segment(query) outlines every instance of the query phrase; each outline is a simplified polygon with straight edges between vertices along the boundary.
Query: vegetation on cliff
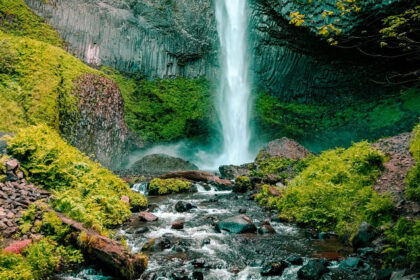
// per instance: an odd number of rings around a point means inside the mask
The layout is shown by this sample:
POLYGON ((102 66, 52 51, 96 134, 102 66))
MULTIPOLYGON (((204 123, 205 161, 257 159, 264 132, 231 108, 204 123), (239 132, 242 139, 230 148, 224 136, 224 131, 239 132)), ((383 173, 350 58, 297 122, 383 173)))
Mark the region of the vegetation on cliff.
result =
MULTIPOLYGON (((355 140, 354 134, 358 133, 357 137, 362 137, 374 140, 388 134, 392 134, 397 133, 411 129, 418 120, 420 116, 420 92, 418 87, 402 92, 395 96, 381 99, 376 99, 358 100, 341 103, 343 104, 331 103, 318 104, 316 103, 291 103, 283 102, 276 98, 265 93, 261 93, 257 96, 256 105, 256 109, 257 121, 268 134, 273 138, 285 136, 297 139, 307 139, 315 135, 322 135, 328 133, 339 133, 340 131, 349 133, 353 135, 353 140, 355 140)), ((351 138, 347 136, 347 143, 351 138)))
POLYGON ((106 233, 107 229, 119 225, 131 216, 130 207, 143 207, 147 206, 147 200, 140 194, 131 191, 126 183, 96 162, 92 162, 88 157, 69 145, 61 139, 58 133, 45 125, 40 125, 20 130, 15 137, 8 139, 8 151, 10 155, 18 159, 23 167, 28 173, 28 180, 53 192, 53 199, 51 203, 54 209, 101 232, 106 233), (123 195, 130 197, 130 204, 121 200, 123 195))
POLYGON ((109 74, 110 77, 115 80, 120 88, 125 101, 125 117, 128 127, 139 135, 143 139, 150 142, 163 142, 172 141, 184 138, 197 138, 206 139, 209 135, 213 112, 211 90, 209 82, 205 78, 197 79, 190 79, 184 78, 145 80, 123 76, 118 72, 107 67, 103 67, 103 71, 109 74))
POLYGON ((407 182, 406 195, 408 199, 420 202, 420 123, 414 129, 412 133, 411 140, 410 151, 416 163, 414 168, 408 173, 407 178, 407 182))
POLYGON ((311 158, 307 163, 307 167, 302 170, 294 179, 288 182, 288 186, 285 190, 281 190, 281 196, 270 198, 264 197, 269 194, 267 187, 263 191, 256 199, 263 203, 268 203, 270 207, 276 205, 281 215, 292 220, 324 231, 333 230, 348 238, 355 233, 360 223, 366 221, 376 226, 381 225, 391 220, 389 211, 393 208, 392 202, 389 196, 376 193, 371 187, 376 181, 382 170, 382 164, 385 159, 381 152, 377 151, 366 142, 360 142, 347 149, 339 148, 323 152, 319 156, 311 158))

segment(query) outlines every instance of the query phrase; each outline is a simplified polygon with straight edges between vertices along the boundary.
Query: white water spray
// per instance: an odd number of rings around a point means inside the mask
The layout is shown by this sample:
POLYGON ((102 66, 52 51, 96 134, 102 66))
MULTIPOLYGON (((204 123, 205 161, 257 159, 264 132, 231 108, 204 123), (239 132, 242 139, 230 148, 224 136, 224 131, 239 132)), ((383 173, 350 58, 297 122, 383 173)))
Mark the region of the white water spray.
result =
POLYGON ((249 151, 250 133, 249 125, 250 97, 250 93, 248 73, 247 52, 247 9, 246 0, 216 0, 216 14, 217 26, 221 47, 221 61, 222 71, 219 96, 217 107, 218 114, 222 125, 222 130, 224 143, 222 155, 217 161, 221 164, 242 164, 253 160, 249 151))

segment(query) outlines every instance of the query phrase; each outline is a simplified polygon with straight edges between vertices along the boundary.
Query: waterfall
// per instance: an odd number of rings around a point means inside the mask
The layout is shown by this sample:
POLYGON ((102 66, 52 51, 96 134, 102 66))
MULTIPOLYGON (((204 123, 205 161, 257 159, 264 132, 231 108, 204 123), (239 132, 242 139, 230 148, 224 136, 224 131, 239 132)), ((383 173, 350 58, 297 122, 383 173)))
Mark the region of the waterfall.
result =
POLYGON ((218 98, 216 106, 219 119, 221 123, 224 143, 222 155, 218 160, 220 164, 242 164, 253 160, 249 151, 250 133, 249 123, 250 113, 250 90, 248 74, 247 51, 247 29, 248 25, 247 16, 247 7, 246 0, 216 0, 216 13, 217 27, 221 48, 221 77, 218 98))

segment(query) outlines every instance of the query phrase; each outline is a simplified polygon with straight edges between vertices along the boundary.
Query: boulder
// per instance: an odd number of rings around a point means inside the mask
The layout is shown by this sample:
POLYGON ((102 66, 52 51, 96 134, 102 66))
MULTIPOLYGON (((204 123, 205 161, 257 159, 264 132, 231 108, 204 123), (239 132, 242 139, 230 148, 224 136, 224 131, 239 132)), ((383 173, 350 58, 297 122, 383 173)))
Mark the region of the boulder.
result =
POLYGON ((187 212, 192 209, 197 207, 195 206, 190 203, 182 201, 178 201, 175 205, 175 210, 180 213, 187 212))
POLYGON ((303 258, 298 255, 293 255, 288 258, 287 257, 287 262, 288 262, 293 265, 302 265, 303 263, 303 258))
POLYGON ((353 269, 357 268, 360 264, 360 258, 356 257, 348 257, 339 264, 340 268, 349 269, 353 269))
POLYGON ((162 175, 171 172, 179 171, 184 170, 198 170, 197 166, 185 160, 180 158, 174 157, 164 154, 152 154, 146 156, 134 163, 131 169, 132 174, 162 175))
POLYGON ((378 235, 378 233, 376 229, 371 225, 366 222, 362 222, 356 234, 353 238, 352 241, 352 245, 355 250, 359 248, 371 247, 372 245, 371 241, 372 242, 378 235))
POLYGON ((283 272, 288 266, 287 262, 286 262, 282 260, 278 262, 270 262, 264 265, 261 270, 260 272, 262 276, 278 276, 282 275, 283 272))
POLYGON ((224 165, 219 167, 219 171, 221 175, 222 178, 225 178, 231 180, 237 177, 242 176, 249 176, 249 175, 254 168, 255 170, 255 165, 252 163, 247 163, 249 164, 244 164, 239 166, 233 165, 224 165))
POLYGON ((126 195, 122 195, 121 200, 122 201, 128 203, 130 202, 129 196, 128 198, 126 195))
POLYGON ((326 267, 328 266, 328 262, 326 260, 320 259, 311 259, 313 260, 309 260, 307 264, 302 267, 298 272, 298 279, 311 280, 316 280, 320 279, 322 275, 328 272, 330 270, 326 267))
POLYGON ((205 171, 191 170, 185 170, 187 171, 182 171, 172 172, 165 174, 159 177, 159 178, 164 179, 168 179, 175 178, 184 179, 195 182, 204 182, 217 185, 218 186, 225 187, 229 187, 233 184, 230 180, 222 179, 213 173, 205 171))
POLYGON ((289 138, 283 137, 284 138, 274 140, 268 143, 259 153, 256 160, 264 160, 273 157, 277 157, 288 158, 294 160, 300 160, 309 156, 313 154, 304 147, 297 142, 289 138))
POLYGON ((6 161, 6 165, 7 171, 14 171, 20 167, 20 165, 17 159, 10 159, 6 161))
POLYGON ((258 229, 258 233, 263 235, 268 234, 274 234, 276 232, 275 230, 268 221, 264 221, 266 222, 261 223, 261 225, 258 229))
POLYGON ((247 216, 243 215, 237 215, 239 216, 232 217, 216 223, 216 229, 218 232, 225 231, 238 234, 241 233, 254 233, 258 230, 257 229, 253 222, 247 216))
POLYGON ((157 221, 158 219, 158 217, 157 217, 151 213, 150 212, 142 211, 144 212, 140 212, 138 216, 139 217, 141 221, 150 222, 157 221))

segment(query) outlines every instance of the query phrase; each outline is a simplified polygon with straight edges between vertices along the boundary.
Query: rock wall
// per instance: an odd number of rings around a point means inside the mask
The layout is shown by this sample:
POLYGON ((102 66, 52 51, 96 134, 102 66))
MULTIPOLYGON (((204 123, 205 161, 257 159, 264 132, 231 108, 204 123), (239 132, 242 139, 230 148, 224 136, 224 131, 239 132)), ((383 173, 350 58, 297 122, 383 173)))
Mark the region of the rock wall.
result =
POLYGON ((197 77, 205 76, 210 77, 214 75, 216 62, 214 49, 217 39, 216 25, 214 19, 214 9, 210 0, 197 0, 193 1, 185 0, 170 1, 162 0, 53 0, 46 1, 33 0, 24 0, 38 15, 45 18, 48 23, 52 25, 69 44, 69 48, 75 55, 91 65, 109 65, 123 71, 138 71, 150 78, 165 78, 174 76, 197 77))

